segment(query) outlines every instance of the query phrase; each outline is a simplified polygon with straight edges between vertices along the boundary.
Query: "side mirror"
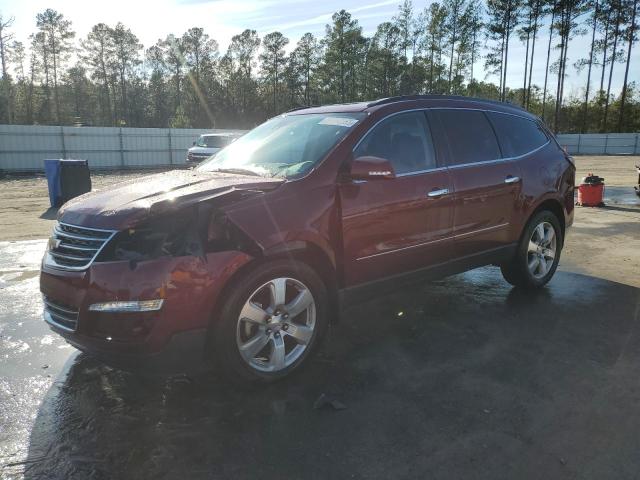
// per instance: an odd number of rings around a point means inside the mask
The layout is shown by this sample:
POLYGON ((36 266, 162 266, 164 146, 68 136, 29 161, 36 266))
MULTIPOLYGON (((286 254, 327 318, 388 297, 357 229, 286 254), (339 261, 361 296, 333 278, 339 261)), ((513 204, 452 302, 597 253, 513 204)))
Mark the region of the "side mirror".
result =
POLYGON ((372 156, 362 156, 354 159, 351 164, 351 169, 350 173, 353 180, 367 180, 390 179, 396 178, 394 169, 390 161, 386 159, 372 156))

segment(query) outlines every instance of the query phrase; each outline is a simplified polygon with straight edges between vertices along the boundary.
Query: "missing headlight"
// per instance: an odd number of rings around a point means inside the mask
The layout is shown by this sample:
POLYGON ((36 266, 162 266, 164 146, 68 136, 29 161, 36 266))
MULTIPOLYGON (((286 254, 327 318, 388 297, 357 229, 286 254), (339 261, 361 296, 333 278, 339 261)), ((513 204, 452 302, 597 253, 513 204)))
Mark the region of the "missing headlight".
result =
POLYGON ((199 256, 205 258, 207 252, 238 250, 259 256, 259 247, 232 223, 228 219, 224 213, 207 205, 201 205, 196 208, 184 210, 143 223, 134 228, 119 232, 105 248, 97 261, 131 261, 133 266, 136 262, 167 256, 199 256))
POLYGON ((199 242, 195 228, 195 216, 190 212, 182 212, 169 216, 165 216, 145 223, 135 228, 125 230, 118 233, 107 246, 100 256, 99 261, 116 261, 120 260, 141 261, 166 256, 178 256, 188 254, 193 254, 193 249, 200 253, 199 242), (194 234, 197 247, 192 248, 194 234))

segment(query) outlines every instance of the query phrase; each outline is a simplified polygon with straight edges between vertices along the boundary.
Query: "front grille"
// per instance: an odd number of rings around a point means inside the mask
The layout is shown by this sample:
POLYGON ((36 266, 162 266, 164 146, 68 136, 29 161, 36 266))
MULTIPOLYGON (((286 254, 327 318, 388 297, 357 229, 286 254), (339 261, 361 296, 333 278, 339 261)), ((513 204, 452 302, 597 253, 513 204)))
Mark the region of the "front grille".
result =
POLYGON ((78 310, 73 307, 59 303, 45 296, 43 297, 44 307, 44 317, 46 322, 54 326, 64 330, 73 332, 77 329, 78 317, 78 310))
POLYGON ((212 155, 211 154, 189 153, 188 156, 188 160, 193 161, 198 160, 202 160, 207 158, 212 155))
POLYGON ((47 265, 66 270, 82 270, 88 267, 92 263, 109 240, 117 233, 116 231, 95 229, 70 225, 62 223, 59 223, 54 227, 52 236, 50 240, 45 262, 47 265))

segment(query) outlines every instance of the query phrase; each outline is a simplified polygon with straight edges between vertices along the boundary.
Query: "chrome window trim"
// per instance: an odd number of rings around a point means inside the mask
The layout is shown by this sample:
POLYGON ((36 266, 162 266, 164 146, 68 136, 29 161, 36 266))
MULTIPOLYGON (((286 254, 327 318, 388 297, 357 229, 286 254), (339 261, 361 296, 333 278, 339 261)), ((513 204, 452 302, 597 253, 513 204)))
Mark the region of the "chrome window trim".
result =
MULTIPOLYGON (((535 124, 536 120, 515 113, 503 112, 494 109, 465 107, 460 108, 452 107, 420 107, 422 108, 409 109, 390 113, 379 120, 365 132, 352 149, 353 154, 355 151, 369 134, 374 129, 382 122, 394 116, 405 113, 421 111, 426 112, 430 110, 454 110, 477 111, 488 113, 494 113, 514 116, 531 122, 535 124)), ((469 163, 440 166, 432 169, 428 169, 412 172, 406 172, 395 176, 402 177, 427 173, 446 169, 463 168, 475 165, 497 163, 521 159, 521 158, 534 153, 547 146, 552 141, 547 135, 547 142, 535 149, 518 156, 514 156, 469 163)), ((496 134, 496 139, 499 146, 499 140, 496 134)), ((427 124, 429 125, 431 134, 431 128, 427 118, 427 124)), ((435 142, 434 144, 434 152, 435 150, 435 142)))
POLYGON ((396 175, 396 178, 400 177, 404 177, 418 175, 434 172, 441 171, 443 171, 447 169, 447 167, 436 167, 438 168, 419 170, 411 172, 407 172, 399 174, 396 175))
MULTIPOLYGON (((106 246, 119 231, 117 230, 112 230, 100 229, 71 224, 62 222, 58 222, 59 225, 66 226, 72 228, 82 229, 104 233, 108 233, 110 235, 103 239, 96 238, 92 239, 85 237, 91 241, 100 241, 104 240, 103 244, 97 249, 93 257, 88 261, 86 265, 74 267, 60 264, 55 261, 54 255, 50 253, 48 244, 45 252, 44 265, 49 267, 67 271, 83 271, 88 269, 106 246)), ((57 229, 57 224, 52 231, 55 236, 57 229)), ((63 236, 67 234, 62 232, 63 236)), ((72 233, 70 238, 73 238, 72 233)))
POLYGON ((524 157, 532 154, 542 149, 547 146, 550 142, 550 140, 546 140, 548 141, 544 144, 531 151, 518 156, 508 157, 497 159, 481 161, 482 162, 473 162, 469 163, 459 164, 452 165, 447 168, 451 169, 455 169, 478 165, 487 164, 499 163, 511 161, 518 160, 524 157))

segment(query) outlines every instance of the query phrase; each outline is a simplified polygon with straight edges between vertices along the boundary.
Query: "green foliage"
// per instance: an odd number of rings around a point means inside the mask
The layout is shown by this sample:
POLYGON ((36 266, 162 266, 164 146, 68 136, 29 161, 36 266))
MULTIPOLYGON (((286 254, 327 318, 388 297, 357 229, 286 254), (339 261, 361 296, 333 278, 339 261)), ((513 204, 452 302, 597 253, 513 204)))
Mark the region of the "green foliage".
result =
POLYGON ((399 0, 398 12, 366 38, 357 19, 345 10, 334 13, 322 39, 306 32, 293 47, 281 32, 270 32, 261 40, 255 30, 248 29, 233 37, 227 50, 220 53, 218 43, 200 27, 192 27, 180 35, 170 34, 144 50, 133 32, 121 23, 111 26, 99 22, 78 43, 70 21, 51 8, 37 15, 29 46, 13 40, 13 19, 0 16, 0 123, 87 125, 121 125, 146 127, 251 128, 273 115, 305 105, 361 101, 396 95, 429 94, 458 94, 505 101, 524 106, 547 121, 558 132, 640 131, 640 97, 636 78, 629 78, 633 47, 637 41, 637 0, 445 0, 430 3, 418 12, 412 0, 399 0), (572 69, 589 71, 589 83, 567 94, 564 87, 572 69), (568 45, 587 33, 589 49, 579 58, 568 59, 568 45), (622 92, 613 91, 613 70, 622 64, 625 72, 622 92), (524 63, 524 74, 519 81, 506 83, 514 61, 524 63), (530 81, 533 69, 546 71, 544 85, 535 85, 530 81), (519 42, 525 47, 525 59, 514 58, 509 49, 519 42))

